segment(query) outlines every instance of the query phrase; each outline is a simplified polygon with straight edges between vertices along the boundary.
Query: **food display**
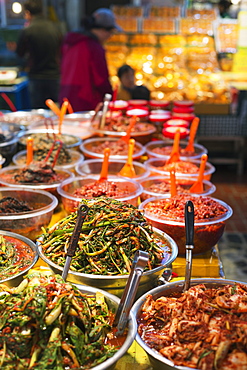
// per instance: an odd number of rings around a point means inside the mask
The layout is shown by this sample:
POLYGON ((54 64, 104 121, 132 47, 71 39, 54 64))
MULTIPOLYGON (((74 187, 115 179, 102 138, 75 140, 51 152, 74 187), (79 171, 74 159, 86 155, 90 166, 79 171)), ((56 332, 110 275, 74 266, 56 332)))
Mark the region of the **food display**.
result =
MULTIPOLYGON (((0 283, 3 283, 10 287, 18 283, 22 280, 22 276, 37 262, 38 256, 35 245, 31 240, 15 233, 1 230, 0 233, 0 283)), ((1 338, 0 340, 0 349, 1 347, 1 338)), ((0 351, 1 354, 1 348, 0 351)))
POLYGON ((0 214, 4 213, 4 214, 8 213, 9 214, 16 213, 20 213, 29 211, 33 210, 33 208, 29 206, 26 202, 19 200, 14 197, 2 197, 4 198, 0 199, 0 214))
POLYGON ((1 302, 0 313, 2 320, 0 344, 1 364, 1 369, 6 370, 15 367, 25 370, 30 369, 42 370, 51 369, 91 369, 105 361, 108 366, 113 364, 119 358, 118 351, 123 355, 130 345, 134 338, 134 328, 129 327, 121 337, 116 337, 112 324, 117 302, 103 291, 86 288, 80 290, 75 286, 63 281, 60 276, 43 274, 39 272, 28 273, 20 285, 16 288, 10 289, 4 285, 0 285, 1 302), (107 362, 112 357, 114 358, 107 362))
POLYGON ((54 169, 50 165, 46 164, 39 164, 38 165, 32 164, 28 166, 10 166, 0 169, 0 183, 5 186, 11 187, 33 189, 41 189, 50 191, 54 192, 60 183, 66 179, 75 176, 72 172, 66 170, 54 169))
POLYGON ((43 183, 50 184, 55 182, 59 182, 63 179, 59 176, 53 168, 52 166, 47 163, 35 162, 37 163, 33 163, 28 166, 22 167, 18 170, 17 169, 15 174, 12 179, 10 174, 9 179, 7 175, 5 175, 5 181, 10 181, 13 179, 14 183, 28 184, 33 183, 43 183))
POLYGON ((156 198, 150 198, 140 204, 140 208, 144 211, 145 216, 153 226, 158 228, 172 236, 178 245, 179 250, 179 254, 184 254, 186 245, 185 234, 185 228, 184 213, 185 205, 188 200, 192 200, 195 210, 194 245, 193 254, 199 254, 210 250, 215 246, 222 235, 225 227, 226 221, 232 214, 232 209, 225 202, 211 197, 185 194, 179 194, 172 197, 169 196, 156 198))
MULTIPOLYGON (((99 123, 93 123, 91 129, 96 134, 101 134, 106 135, 112 137, 121 137, 126 135, 126 132, 130 124, 130 117, 122 115, 121 116, 109 119, 107 119, 103 130, 99 128, 99 123)), ((133 127, 131 131, 131 137, 143 144, 147 143, 151 139, 153 134, 155 133, 156 129, 153 125, 147 122, 140 122, 137 120, 133 127)))
MULTIPOLYGON (((184 161, 180 159, 179 161, 172 163, 167 163, 167 159, 151 158, 144 162, 144 163, 149 170, 152 175, 156 175, 169 176, 171 170, 174 165, 176 174, 182 177, 188 177, 192 179, 198 178, 199 169, 200 165, 200 160, 196 159, 188 159, 184 161)), ((211 163, 207 162, 205 168, 204 175, 204 179, 210 181, 212 175, 215 171, 215 167, 211 163)))
POLYGON ((56 197, 48 192, 41 190, 37 190, 12 187, 0 187, 0 221, 1 229, 4 230, 11 231, 24 236, 34 241, 42 232, 42 227, 47 227, 58 204, 58 201, 56 197))
POLYGON ((73 148, 74 148, 80 145, 82 140, 77 136, 73 135, 65 134, 61 134, 55 133, 52 129, 49 129, 45 130, 28 131, 23 135, 19 138, 19 144, 23 145, 23 150, 26 146, 26 142, 28 137, 31 137, 33 140, 33 144, 34 150, 35 150, 41 147, 45 140, 45 146, 54 144, 53 143, 55 139, 56 140, 63 143, 64 147, 68 149, 73 148))
POLYGON ((31 265, 34 259, 35 254, 31 247, 21 241, 15 239, 9 236, 0 235, 0 282, 11 277, 21 271, 25 269, 31 265))
POLYGON ((235 282, 230 280, 209 279, 192 280, 192 285, 187 291, 183 292, 184 281, 169 284, 165 287, 156 288, 139 299, 133 308, 138 325, 137 343, 148 353, 151 363, 155 362, 157 368, 181 369, 179 368, 222 370, 245 369, 247 364, 246 335, 246 307, 247 287, 246 283, 235 282))
MULTIPOLYGON (((171 186, 170 177, 152 176, 140 182, 141 186, 143 187, 143 191, 141 195, 141 200, 143 201, 149 198, 154 197, 159 197, 171 193, 171 186)), ((184 178, 180 178, 176 177, 176 190, 177 194, 184 193, 191 194, 190 189, 195 182, 195 180, 188 179, 184 178)), ((203 180, 203 190, 201 195, 209 195, 213 193, 217 188, 210 182, 206 180, 203 180)))
MULTIPOLYGON (((84 176, 96 176, 99 178, 102 168, 103 160, 99 159, 89 159, 82 162, 76 166, 76 171, 79 175, 84 176)), ((143 163, 135 161, 132 162, 134 168, 135 174, 131 179, 139 182, 149 176, 150 172, 143 163)), ((108 175, 113 176, 121 177, 120 172, 126 163, 126 160, 122 160, 111 160, 108 164, 108 175)))
MULTIPOLYGON (((84 157, 81 153, 75 150, 68 150, 64 147, 61 147, 61 151, 59 144, 55 145, 55 146, 53 151, 49 153, 45 147, 41 149, 35 150, 33 153, 33 161, 35 166, 35 163, 40 163, 46 159, 48 159, 46 163, 51 164, 55 170, 59 169, 63 169, 68 170, 74 172, 76 166, 80 164, 84 157), (57 156, 57 149, 60 152, 57 156), (49 159, 46 158, 49 154, 49 159), (55 160, 55 167, 54 165, 55 160)), ((26 164, 27 158, 27 151, 23 150, 14 155, 12 160, 15 165, 22 166, 26 164)))
POLYGON ((17 125, 24 126, 29 126, 33 124, 40 124, 45 121, 45 115, 34 112, 18 111, 16 112, 6 113, 1 117, 1 121, 4 122, 9 123, 13 123, 17 125))
MULTIPOLYGON (((87 274, 116 276, 129 274, 135 251, 140 249, 149 253, 149 263, 145 270, 151 270, 165 263, 171 254, 170 244, 156 237, 151 226, 147 223, 142 213, 138 208, 126 203, 110 198, 102 197, 88 200, 84 199, 81 201, 89 206, 89 211, 83 224, 78 243, 79 247, 72 259, 70 267, 71 271, 87 274)), ((57 223, 45 232, 39 240, 39 247, 46 258, 58 266, 64 267, 66 252, 66 246, 69 241, 76 223, 77 213, 74 212, 57 223)))
POLYGON ((64 208, 67 213, 71 213, 77 209, 80 203, 81 199, 85 198, 89 199, 104 196, 116 199, 137 206, 139 197, 142 192, 142 188, 140 184, 135 181, 131 179, 124 178, 120 178, 115 176, 108 176, 108 180, 99 181, 97 177, 91 176, 83 177, 76 177, 63 181, 59 186, 57 190, 61 197, 64 208))
MULTIPOLYGON (((128 144, 124 140, 113 138, 92 138, 86 140, 80 145, 80 149, 86 158, 98 158, 103 159, 104 148, 110 148, 110 159, 127 159, 128 153, 128 144)), ((135 144, 133 154, 133 159, 138 159, 144 154, 145 150, 142 144, 136 141, 135 144)))

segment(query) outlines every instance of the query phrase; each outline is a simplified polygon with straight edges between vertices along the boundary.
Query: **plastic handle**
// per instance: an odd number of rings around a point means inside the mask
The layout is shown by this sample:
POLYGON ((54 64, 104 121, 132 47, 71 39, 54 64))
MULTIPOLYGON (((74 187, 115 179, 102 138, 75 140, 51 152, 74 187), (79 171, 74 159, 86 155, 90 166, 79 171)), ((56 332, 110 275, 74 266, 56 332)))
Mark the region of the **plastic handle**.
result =
POLYGON ((77 247, 80 234, 82 225, 84 221, 89 209, 87 205, 83 204, 79 206, 77 213, 77 219, 76 224, 71 237, 69 246, 67 252, 66 257, 73 257, 75 253, 76 247, 77 247))
POLYGON ((189 201, 186 202, 185 209, 185 221, 186 239, 186 246, 193 246, 194 242, 194 207, 193 202, 189 200, 189 201))

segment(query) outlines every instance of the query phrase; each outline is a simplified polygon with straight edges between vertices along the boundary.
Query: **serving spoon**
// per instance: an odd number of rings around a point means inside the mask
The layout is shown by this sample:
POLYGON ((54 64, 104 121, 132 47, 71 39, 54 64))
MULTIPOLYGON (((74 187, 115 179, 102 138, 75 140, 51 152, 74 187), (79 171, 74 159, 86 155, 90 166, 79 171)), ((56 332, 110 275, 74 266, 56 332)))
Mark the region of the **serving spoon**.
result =
POLYGON ((167 161, 166 164, 169 164, 174 162, 178 162, 180 160, 179 149, 180 135, 180 131, 178 128, 175 133, 173 145, 170 157, 167 161))
POLYGON ((110 94, 105 94, 103 104, 102 114, 99 126, 99 129, 104 129, 106 118, 106 117, 108 110, 110 101, 112 97, 112 95, 110 94))
POLYGON ((194 152, 194 142, 197 131, 199 124, 199 118, 197 117, 195 117, 192 122, 191 125, 190 129, 189 140, 188 144, 185 149, 186 151, 190 152, 194 152))
POLYGON ((176 187, 176 183, 175 170, 175 166, 173 165, 170 170, 170 191, 171 197, 172 197, 176 196, 177 192, 176 187))
POLYGON ((117 328, 116 336, 122 335, 124 331, 127 324, 130 310, 134 301, 141 277, 143 273, 144 269, 147 264, 149 259, 149 255, 146 251, 138 250, 135 254, 130 273, 129 277, 122 296, 113 322, 113 327, 117 328))
POLYGON ((105 148, 104 151, 104 156, 101 171, 99 179, 97 181, 98 183, 106 181, 108 177, 108 168, 109 164, 110 148, 105 148))
POLYGON ((73 231, 70 241, 69 246, 67 250, 65 264, 62 273, 62 278, 66 281, 71 262, 72 258, 74 255, 77 247, 82 225, 85 219, 88 212, 89 208, 86 204, 82 203, 84 204, 79 205, 77 212, 77 218, 74 230, 73 231))
POLYGON ((207 154, 203 154, 201 157, 201 159, 199 171, 198 178, 192 186, 190 187, 189 192, 192 193, 202 193, 204 189, 203 187, 203 183, 204 173, 208 157, 207 154))
POLYGON ((126 135, 123 136, 119 139, 127 143, 128 145, 131 135, 131 133, 132 129, 136 123, 136 118, 137 120, 136 116, 132 116, 134 117, 131 117, 129 125, 126 131, 126 135))
POLYGON ((127 160, 125 164, 122 168, 119 173, 122 176, 132 178, 136 176, 136 173, 133 164, 133 153, 135 144, 135 140, 133 139, 129 139, 128 150, 128 155, 127 160))
POLYGON ((189 289, 190 285, 192 266, 192 251, 194 247, 194 206, 193 202, 190 200, 186 202, 185 207, 185 221, 186 243, 186 263, 185 278, 185 282, 184 286, 183 291, 187 291, 189 289))

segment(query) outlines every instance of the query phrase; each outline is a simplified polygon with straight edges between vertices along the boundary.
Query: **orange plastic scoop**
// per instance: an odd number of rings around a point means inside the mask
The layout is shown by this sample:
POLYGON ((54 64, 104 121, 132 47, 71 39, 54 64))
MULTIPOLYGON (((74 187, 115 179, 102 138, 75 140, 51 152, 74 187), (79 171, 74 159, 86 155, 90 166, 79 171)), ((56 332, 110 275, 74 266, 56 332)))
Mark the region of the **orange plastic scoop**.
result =
POLYGON ((207 154, 203 154, 201 157, 201 161, 199 171, 198 177, 197 181, 193 184, 189 190, 192 193, 202 193, 204 189, 203 188, 203 180, 206 163, 208 158, 207 154))
POLYGON ((59 117, 60 117, 60 110, 54 102, 53 100, 49 99, 48 98, 45 102, 46 104, 54 113, 55 114, 59 117))
POLYGON ((185 150, 190 152, 194 152, 194 141, 197 131, 199 125, 199 121, 200 121, 198 117, 195 117, 192 122, 191 125, 190 130, 189 141, 187 147, 186 146, 185 150))
POLYGON ((129 125, 126 132, 126 135, 120 138, 122 139, 119 140, 122 140, 126 142, 127 143, 129 143, 130 138, 132 129, 134 126, 136 122, 136 116, 132 116, 134 117, 131 117, 129 125))
POLYGON ((170 170, 170 191, 171 197, 175 196, 177 194, 176 185, 175 168, 175 166, 173 165, 170 170))
POLYGON ((172 151, 170 157, 167 161, 167 165, 168 164, 175 162, 178 162, 180 159, 179 150, 180 134, 180 130, 178 129, 175 134, 174 139, 172 151))
POLYGON ((109 160, 110 152, 110 148, 105 148, 104 151, 104 156, 101 171, 100 176, 98 180, 98 182, 103 182, 107 180, 108 176, 108 170, 109 160))
POLYGON ((33 139, 32 137, 28 137, 27 140, 26 145, 27 143, 27 151, 26 164, 29 165, 33 160, 33 139))
POLYGON ((67 101, 68 103, 68 113, 70 114, 74 113, 72 106, 67 98, 63 98, 63 101, 67 101))
POLYGON ((61 134, 63 119, 64 121, 64 116, 66 113, 69 103, 68 101, 64 101, 61 108, 59 119, 59 125, 58 130, 59 134, 61 134))
POLYGON ((136 176, 135 170, 133 164, 133 153, 135 144, 135 140, 134 139, 130 139, 129 141, 128 150, 128 156, 126 164, 123 167, 120 171, 119 174, 122 176, 132 178, 136 176))

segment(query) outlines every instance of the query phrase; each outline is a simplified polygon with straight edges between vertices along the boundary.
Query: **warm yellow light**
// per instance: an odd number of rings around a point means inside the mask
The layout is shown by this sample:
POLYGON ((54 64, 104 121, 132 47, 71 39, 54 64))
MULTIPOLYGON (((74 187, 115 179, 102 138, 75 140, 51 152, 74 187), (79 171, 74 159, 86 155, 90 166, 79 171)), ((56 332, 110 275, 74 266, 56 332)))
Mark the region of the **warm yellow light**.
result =
POLYGON ((140 79, 138 80, 143 79, 143 74, 139 73, 136 73, 135 77, 137 78, 135 79, 140 79))
POLYGON ((20 14, 22 11, 22 5, 18 2, 14 2, 12 5, 12 9, 13 13, 18 14, 20 14))
POLYGON ((163 99, 164 97, 164 93, 162 92, 160 92, 157 94, 158 98, 159 99, 163 99))

